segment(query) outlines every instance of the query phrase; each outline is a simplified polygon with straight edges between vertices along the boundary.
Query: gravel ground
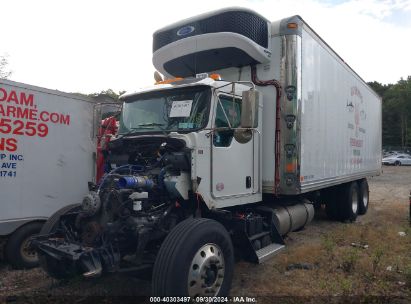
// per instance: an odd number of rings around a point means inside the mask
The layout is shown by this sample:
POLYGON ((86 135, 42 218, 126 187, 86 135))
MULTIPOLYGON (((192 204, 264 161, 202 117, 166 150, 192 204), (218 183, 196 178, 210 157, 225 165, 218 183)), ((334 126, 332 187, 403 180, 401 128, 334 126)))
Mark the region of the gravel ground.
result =
MULTIPOLYGON (((336 242, 336 246, 344 247, 344 233, 358 229, 371 233, 368 229, 384 229, 384 227, 393 227, 394 231, 408 227, 407 219, 408 213, 408 197, 411 186, 411 167, 384 167, 383 175, 369 179, 370 189, 370 207, 367 214, 358 218, 357 223, 347 224, 329 221, 323 212, 317 213, 314 221, 302 231, 290 234, 286 239, 287 249, 269 261, 261 265, 249 264, 240 260, 236 265, 231 295, 236 296, 282 296, 286 297, 357 296, 373 295, 389 297, 399 297, 402 304, 411 301, 410 287, 406 282, 404 271, 398 271, 398 276, 386 278, 385 274, 375 272, 368 283, 363 273, 339 274, 339 266, 335 268, 336 277, 341 279, 334 284, 326 277, 333 271, 320 255, 324 255, 323 242, 329 237, 343 235, 342 242, 336 242), (312 263, 316 269, 308 270, 286 271, 286 266, 293 262, 312 263), (381 282, 381 286, 369 282, 381 282)), ((61 282, 49 278, 41 269, 25 270, 12 270, 4 263, 0 263, 0 301, 17 301, 21 299, 37 299, 41 302, 89 302, 91 296, 129 296, 150 295, 150 274, 139 278, 116 274, 92 280, 79 279, 61 282)), ((411 247, 400 247, 396 252, 396 260, 400 259, 400 264, 408 263, 411 247)), ((391 240, 395 243, 405 239, 409 244, 411 229, 403 239, 393 235, 391 240)), ((330 252, 334 259, 338 259, 340 255, 330 252)), ((391 259, 387 253, 387 264, 391 259)), ((380 241, 387 243, 391 238, 380 241)), ((373 258, 375 263, 375 255, 369 254, 373 258)), ((369 243, 373 241, 370 235, 369 243)), ((333 266, 332 258, 329 264, 333 266)), ((351 239, 347 235, 347 242, 351 239)))

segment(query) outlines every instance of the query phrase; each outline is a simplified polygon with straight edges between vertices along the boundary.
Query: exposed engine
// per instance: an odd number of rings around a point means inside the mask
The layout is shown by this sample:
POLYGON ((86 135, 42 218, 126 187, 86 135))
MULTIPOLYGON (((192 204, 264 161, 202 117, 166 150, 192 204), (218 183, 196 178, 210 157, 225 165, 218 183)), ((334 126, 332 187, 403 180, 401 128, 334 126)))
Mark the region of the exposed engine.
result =
POLYGON ((68 214, 66 221, 61 220, 64 239, 59 243, 48 243, 46 247, 44 241, 38 248, 48 254, 55 250, 73 252, 71 259, 79 260, 85 270, 83 275, 90 276, 100 274, 103 268, 108 270, 117 268, 123 256, 134 255, 141 265, 141 259, 150 249, 154 249, 174 226, 190 212, 188 201, 191 195, 190 174, 190 150, 186 149, 183 141, 170 138, 152 136, 148 138, 120 138, 112 141, 108 157, 109 165, 114 168, 102 178, 100 183, 96 185, 89 185, 90 191, 84 198, 81 205, 76 213, 68 214), (94 248, 91 252, 83 248, 94 248))
MULTIPOLYGON (((116 167, 105 175, 100 182, 83 200, 79 221, 94 222, 101 228, 97 229, 93 228, 95 239, 102 233, 111 234, 117 237, 123 235, 127 240, 124 245, 136 248, 129 237, 132 233, 140 247, 142 239, 151 239, 161 237, 161 231, 167 231, 176 224, 178 212, 170 212, 189 199, 190 183, 190 151, 186 149, 184 142, 176 139, 165 139, 162 137, 136 138, 119 139, 112 142, 110 151, 109 160, 111 166, 116 167), (151 233, 149 238, 142 237, 147 233, 151 233)), ((89 235, 86 239, 93 240, 89 235)))

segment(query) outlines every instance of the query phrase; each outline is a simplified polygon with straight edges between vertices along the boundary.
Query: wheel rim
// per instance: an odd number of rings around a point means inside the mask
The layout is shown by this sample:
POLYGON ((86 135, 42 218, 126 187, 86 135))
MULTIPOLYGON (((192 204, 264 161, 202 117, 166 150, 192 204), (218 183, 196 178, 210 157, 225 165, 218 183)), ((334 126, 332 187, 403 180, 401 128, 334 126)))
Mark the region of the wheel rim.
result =
POLYGON ((219 246, 210 242, 201 247, 194 256, 190 266, 188 277, 188 290, 189 296, 212 296, 217 295, 222 285, 224 279, 225 267, 223 253, 219 246))
POLYGON ((358 209, 358 194, 356 190, 352 191, 352 210, 354 214, 356 214, 358 209))
POLYGON ((29 238, 26 238, 22 243, 22 244, 20 248, 20 253, 24 260, 25 260, 28 262, 33 262, 33 263, 38 261, 38 258, 37 253, 34 249, 30 247, 29 238))
POLYGON ((363 206, 366 207, 367 207, 369 198, 368 196, 369 196, 368 190, 366 188, 363 194, 363 206))

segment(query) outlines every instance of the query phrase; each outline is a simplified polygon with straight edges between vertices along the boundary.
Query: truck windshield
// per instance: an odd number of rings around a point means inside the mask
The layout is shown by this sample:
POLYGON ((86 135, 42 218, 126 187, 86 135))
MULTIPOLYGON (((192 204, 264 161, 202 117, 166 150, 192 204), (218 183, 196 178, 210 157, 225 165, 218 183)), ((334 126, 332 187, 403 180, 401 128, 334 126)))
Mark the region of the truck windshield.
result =
POLYGON ((149 132, 192 131, 198 129, 203 128, 207 125, 209 112, 211 93, 210 87, 204 86, 197 86, 195 87, 183 88, 151 92, 142 94, 128 98, 124 103, 120 120, 119 135, 149 132))

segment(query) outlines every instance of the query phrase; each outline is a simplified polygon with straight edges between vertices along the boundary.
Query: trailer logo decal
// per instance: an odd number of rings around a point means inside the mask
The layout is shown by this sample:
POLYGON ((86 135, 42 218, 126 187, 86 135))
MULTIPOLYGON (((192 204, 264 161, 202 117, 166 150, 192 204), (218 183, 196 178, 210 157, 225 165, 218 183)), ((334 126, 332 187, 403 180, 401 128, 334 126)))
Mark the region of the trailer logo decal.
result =
POLYGON ((347 127, 354 132, 354 136, 350 137, 350 146, 353 148, 352 153, 351 164, 357 165, 362 164, 363 160, 361 154, 361 150, 363 147, 363 139, 360 139, 360 133, 365 135, 366 131, 363 127, 360 127, 361 121, 366 120, 366 113, 364 109, 363 98, 360 90, 356 86, 352 86, 350 93, 350 101, 347 100, 347 106, 349 113, 353 113, 354 119, 353 123, 349 122, 347 127))
POLYGON ((355 129, 355 137, 359 138, 358 137, 359 133, 365 133, 365 129, 360 127, 360 121, 362 120, 366 120, 366 113, 363 107, 363 98, 361 93, 359 89, 355 86, 351 88, 351 100, 348 102, 347 100, 347 106, 348 110, 350 113, 354 112, 354 125, 350 123, 348 124, 348 128, 353 129, 355 129))
POLYGON ((185 26, 181 28, 177 31, 177 36, 185 36, 193 32, 194 32, 195 28, 194 26, 185 26))

